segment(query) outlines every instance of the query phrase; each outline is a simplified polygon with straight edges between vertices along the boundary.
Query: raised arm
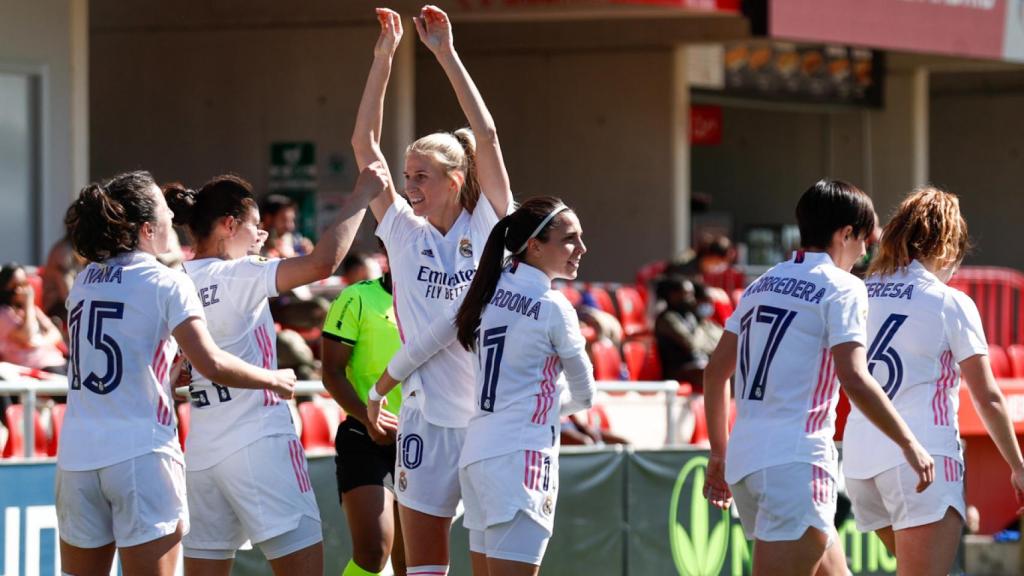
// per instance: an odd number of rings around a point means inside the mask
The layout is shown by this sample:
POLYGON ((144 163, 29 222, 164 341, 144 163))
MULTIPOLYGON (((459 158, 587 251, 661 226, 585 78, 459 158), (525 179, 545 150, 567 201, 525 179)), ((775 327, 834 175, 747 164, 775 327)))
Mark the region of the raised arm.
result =
POLYGON ((221 385, 238 388, 261 389, 270 389, 285 399, 290 399, 293 395, 296 378, 292 369, 278 370, 267 370, 249 364, 218 347, 209 333, 203 320, 198 317, 191 317, 178 325, 172 333, 190 363, 200 374, 221 385))
POLYGON ((379 195, 370 202, 370 207, 378 223, 397 197, 397 193, 383 154, 380 149, 380 143, 383 119, 384 99, 391 71, 393 58, 402 36, 401 17, 394 11, 378 7, 376 14, 381 26, 380 35, 374 47, 374 56, 358 110, 351 142, 358 167, 362 170, 374 162, 380 162, 388 175, 388 183, 384 193, 379 195))
POLYGON ((493 118, 488 110, 480 93, 454 48, 451 21, 445 13, 435 6, 427 5, 422 8, 420 16, 414 19, 419 38, 434 54, 449 80, 476 139, 477 178, 482 192, 500 218, 505 216, 513 200, 509 179, 504 163, 493 118))
POLYGON ((339 214, 309 255, 283 259, 278 266, 276 280, 277 292, 285 292, 294 288, 325 278, 334 273, 349 250, 365 214, 367 203, 380 196, 390 182, 386 168, 380 161, 374 161, 361 170, 353 192, 343 203, 339 214))
POLYGON ((1023 510, 1024 502, 1024 463, 1022 459, 1021 450, 1016 438, 1013 425, 1007 413, 1005 399, 995 379, 986 355, 977 354, 960 362, 960 366, 973 403, 977 412, 1000 453, 1011 469, 1011 482, 1018 504, 1018 515, 1023 510))

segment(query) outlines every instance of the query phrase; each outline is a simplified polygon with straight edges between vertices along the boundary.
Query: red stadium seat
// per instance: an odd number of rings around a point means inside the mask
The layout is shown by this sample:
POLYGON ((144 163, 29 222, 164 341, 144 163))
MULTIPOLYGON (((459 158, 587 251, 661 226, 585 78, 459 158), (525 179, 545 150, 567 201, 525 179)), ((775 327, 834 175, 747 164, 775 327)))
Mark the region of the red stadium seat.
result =
POLYGON ((302 425, 301 442, 306 450, 333 450, 334 446, 331 440, 331 432, 327 417, 314 402, 306 402, 298 404, 298 409, 302 425))
POLYGON ((612 315, 616 315, 614 303, 610 294, 602 287, 588 284, 585 288, 584 291, 590 294, 594 299, 598 308, 612 315))
POLYGON ((34 292, 34 298, 36 306, 42 308, 43 287, 42 268, 38 268, 36 273, 26 274, 28 281, 34 292))
POLYGON ((596 404, 587 411, 587 424, 600 430, 605 431, 610 431, 611 425, 609 417, 605 407, 601 404, 596 404))
POLYGON ((571 285, 563 283, 559 283, 556 287, 557 290, 563 294, 574 308, 578 306, 582 299, 582 294, 578 289, 571 285))
MULTIPOLYGON (((8 406, 5 412, 5 424, 8 430, 9 436, 2 454, 3 458, 21 457, 25 455, 23 427, 23 406, 19 404, 8 406)), ((38 413, 34 413, 34 448, 36 456, 43 457, 47 454, 47 440, 46 433, 38 413)))
POLYGON ((1024 344, 1014 344, 1009 346, 1006 350, 1011 369, 1011 374, 1013 378, 1024 378, 1024 344))
POLYGON ((650 327, 646 313, 645 303, 639 291, 634 286, 623 286, 615 290, 615 298, 620 313, 619 318, 623 328, 624 336, 629 337, 650 333, 650 327))
POLYGON ((176 409, 178 422, 177 423, 178 428, 177 429, 179 442, 183 450, 184 450, 190 426, 190 402, 182 402, 177 405, 176 409))
POLYGON ((641 339, 627 342, 623 344, 623 354, 629 373, 630 380, 637 381, 657 381, 662 379, 661 365, 656 346, 650 341, 641 339))
POLYGON ((60 433, 61 435, 63 421, 66 410, 66 404, 54 404, 50 411, 51 423, 51 434, 48 440, 46 454, 51 457, 55 457, 58 453, 60 433))
POLYGON ((633 381, 641 380, 640 376, 647 354, 647 347, 645 343, 640 341, 630 341, 624 343, 622 350, 629 374, 629 379, 633 381))
MULTIPOLYGON (((698 396, 691 401, 690 407, 693 413, 695 420, 695 424, 693 433, 689 441, 690 444, 707 444, 709 440, 706 414, 705 409, 704 396, 698 396)), ((730 432, 735 422, 736 416, 736 406, 734 400, 730 400, 730 404, 729 421, 728 425, 730 432)))
POLYGON ((994 376, 997 378, 1008 378, 1012 376, 1010 360, 1005 350, 1000 346, 989 343, 989 358, 994 376))
POLYGON ((614 381, 622 379, 622 360, 618 349, 609 340, 598 340, 591 345, 590 352, 591 357, 594 367, 594 375, 596 380, 610 380, 614 381))

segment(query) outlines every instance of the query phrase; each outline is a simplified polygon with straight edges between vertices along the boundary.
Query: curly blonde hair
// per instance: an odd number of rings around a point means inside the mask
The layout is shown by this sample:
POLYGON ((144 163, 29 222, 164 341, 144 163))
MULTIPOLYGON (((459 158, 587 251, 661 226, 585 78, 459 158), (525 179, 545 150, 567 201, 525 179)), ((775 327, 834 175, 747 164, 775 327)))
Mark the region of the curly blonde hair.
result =
POLYGON ((970 247, 967 224, 961 214, 958 197, 937 187, 927 186, 912 191, 902 202, 893 217, 883 230, 878 253, 871 265, 868 274, 888 276, 906 268, 914 260, 933 263, 939 269, 958 266, 970 247))

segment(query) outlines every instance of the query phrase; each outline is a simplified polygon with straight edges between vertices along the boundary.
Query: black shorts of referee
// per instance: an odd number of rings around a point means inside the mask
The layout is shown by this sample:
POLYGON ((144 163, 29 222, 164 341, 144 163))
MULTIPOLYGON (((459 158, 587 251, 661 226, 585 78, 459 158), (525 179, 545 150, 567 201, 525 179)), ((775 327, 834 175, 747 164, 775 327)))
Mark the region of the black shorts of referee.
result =
POLYGON ((339 498, 342 498, 344 493, 358 487, 367 485, 382 486, 394 492, 394 469, 396 457, 396 448, 394 444, 383 446, 374 442, 363 424, 350 416, 339 425, 335 442, 337 455, 335 459, 339 498))

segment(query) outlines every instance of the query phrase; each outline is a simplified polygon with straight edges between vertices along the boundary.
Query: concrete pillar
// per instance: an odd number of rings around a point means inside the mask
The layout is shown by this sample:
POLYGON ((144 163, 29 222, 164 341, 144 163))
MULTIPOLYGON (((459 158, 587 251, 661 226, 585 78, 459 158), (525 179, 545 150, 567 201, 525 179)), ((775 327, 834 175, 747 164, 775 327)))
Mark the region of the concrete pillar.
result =
POLYGON ((406 147, 416 138, 415 125, 415 91, 416 45, 418 41, 415 29, 411 27, 412 22, 408 20, 408 26, 393 61, 392 71, 385 102, 384 119, 381 147, 399 191, 404 187, 401 179, 404 168, 404 156, 406 147))
POLYGON ((898 69, 888 72, 886 79, 883 109, 870 112, 870 120, 864 124, 868 134, 864 141, 868 147, 866 172, 868 176, 867 189, 874 197, 876 208, 884 224, 887 216, 905 194, 914 188, 927 184, 929 175, 928 158, 929 75, 926 68, 917 67, 910 69, 898 69))
POLYGON ((677 255, 690 246, 691 229, 690 195, 691 189, 690 158, 690 89, 686 71, 687 63, 687 46, 677 45, 672 52, 672 89, 670 109, 671 113, 671 181, 671 194, 672 232, 671 247, 673 256, 677 255))
POLYGON ((91 180, 89 172, 89 32, 88 14, 89 10, 89 0, 70 0, 70 24, 71 52, 70 57, 71 79, 71 107, 72 171, 71 178, 72 190, 68 191, 69 201, 91 180))

